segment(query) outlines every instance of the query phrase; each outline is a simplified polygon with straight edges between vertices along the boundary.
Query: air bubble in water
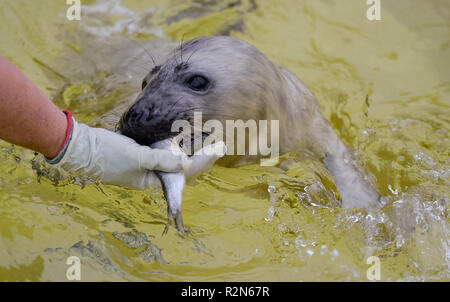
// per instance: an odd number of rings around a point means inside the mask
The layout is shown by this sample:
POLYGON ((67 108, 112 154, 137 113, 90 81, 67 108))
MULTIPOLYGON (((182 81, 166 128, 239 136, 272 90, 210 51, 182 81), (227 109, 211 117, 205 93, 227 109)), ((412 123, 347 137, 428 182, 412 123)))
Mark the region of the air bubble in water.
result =
POLYGON ((269 222, 270 221, 272 220, 275 212, 275 210, 274 206, 270 206, 269 211, 268 209, 267 217, 265 217, 265 221, 269 222))
POLYGON ((404 237, 400 234, 398 234, 395 239, 397 249, 398 248, 400 248, 405 242, 405 241, 404 237))
POLYGON ((333 262, 339 255, 339 254, 338 250, 334 249, 330 252, 330 256, 331 255, 333 262))

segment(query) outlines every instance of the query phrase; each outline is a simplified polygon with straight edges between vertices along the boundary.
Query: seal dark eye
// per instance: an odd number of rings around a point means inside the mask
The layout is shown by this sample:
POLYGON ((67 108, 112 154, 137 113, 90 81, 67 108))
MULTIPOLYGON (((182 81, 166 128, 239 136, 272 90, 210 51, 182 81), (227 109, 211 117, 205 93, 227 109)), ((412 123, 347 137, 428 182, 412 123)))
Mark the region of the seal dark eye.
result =
POLYGON ((204 77, 199 75, 196 75, 191 77, 186 81, 186 85, 191 89, 195 91, 199 91, 200 92, 205 91, 208 89, 209 83, 208 79, 204 77))

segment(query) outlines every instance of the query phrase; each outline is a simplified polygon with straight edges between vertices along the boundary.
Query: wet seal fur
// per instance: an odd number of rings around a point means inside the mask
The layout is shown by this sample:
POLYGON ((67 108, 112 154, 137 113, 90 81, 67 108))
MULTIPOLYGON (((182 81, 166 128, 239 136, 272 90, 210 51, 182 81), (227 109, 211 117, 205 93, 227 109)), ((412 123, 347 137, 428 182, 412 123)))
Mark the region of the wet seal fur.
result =
MULTIPOLYGON (((331 174, 341 197, 343 207, 363 207, 379 205, 380 196, 352 155, 322 115, 315 97, 308 89, 301 80, 288 70, 273 63, 257 49, 245 42, 231 37, 220 36, 218 37, 200 37, 181 44, 166 60, 163 64, 157 65, 144 78, 141 92, 136 101, 123 115, 119 124, 120 132, 134 139, 141 144, 149 146, 171 136, 171 124, 177 120, 187 120, 193 123, 193 111, 202 112, 205 120, 212 119, 219 120, 225 125, 225 120, 279 120, 279 153, 295 150, 308 149, 322 159, 324 164, 331 174)), ((229 162, 235 164, 251 162, 259 158, 254 156, 244 156, 229 162)))

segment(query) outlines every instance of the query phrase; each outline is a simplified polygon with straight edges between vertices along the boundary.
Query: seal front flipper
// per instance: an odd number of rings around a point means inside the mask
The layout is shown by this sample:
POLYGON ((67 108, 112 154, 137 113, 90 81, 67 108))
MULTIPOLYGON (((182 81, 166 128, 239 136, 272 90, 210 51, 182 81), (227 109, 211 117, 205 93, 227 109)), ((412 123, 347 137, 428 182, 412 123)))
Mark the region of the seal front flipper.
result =
POLYGON ((316 130, 320 135, 316 137, 316 141, 320 144, 320 148, 323 153, 323 162, 325 166, 330 172, 338 190, 342 201, 342 207, 347 208, 358 207, 362 208, 367 207, 377 207, 381 206, 381 201, 382 197, 370 180, 368 176, 362 168, 357 162, 355 157, 338 137, 329 124, 321 117, 316 119, 316 130))

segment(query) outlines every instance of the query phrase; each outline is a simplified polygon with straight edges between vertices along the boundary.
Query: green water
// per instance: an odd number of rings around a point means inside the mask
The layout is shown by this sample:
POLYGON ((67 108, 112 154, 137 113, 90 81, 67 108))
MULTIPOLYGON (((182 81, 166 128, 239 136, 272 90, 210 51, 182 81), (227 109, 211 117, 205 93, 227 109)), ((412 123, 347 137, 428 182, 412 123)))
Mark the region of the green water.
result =
POLYGON ((153 66, 148 55, 123 67, 113 54, 152 41, 160 44, 169 39, 186 40, 202 35, 225 34, 247 41, 262 51, 273 61, 293 71, 316 95, 324 115, 345 143, 357 153, 359 162, 373 177, 380 192, 391 200, 379 211, 351 210, 329 207, 335 189, 326 170, 318 160, 301 151, 283 155, 284 159, 293 159, 295 163, 284 169, 251 165, 238 168, 214 167, 186 188, 183 200, 184 221, 193 234, 188 238, 180 238, 173 229, 163 236, 166 219, 166 206, 160 189, 141 192, 97 184, 80 186, 67 179, 58 182, 38 176, 31 163, 36 156, 32 152, 0 141, 0 280, 66 281, 67 256, 80 256, 82 280, 219 281, 257 281, 366 280, 367 257, 374 255, 381 259, 381 281, 450 280, 449 220, 448 216, 450 172, 450 2, 443 0, 383 0, 381 21, 367 21, 365 1, 312 0, 172 1, 83 1, 82 21, 67 21, 65 1, 11 1, 0 1, 0 53, 13 62, 62 108, 73 110, 77 121, 90 122, 117 106, 133 99, 140 85, 140 76, 153 66), (409 221, 417 221, 413 229, 408 226, 409 221))

